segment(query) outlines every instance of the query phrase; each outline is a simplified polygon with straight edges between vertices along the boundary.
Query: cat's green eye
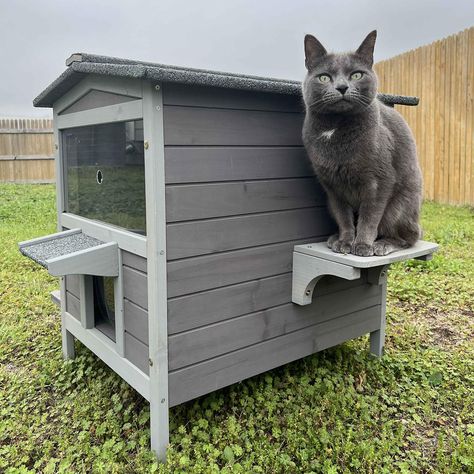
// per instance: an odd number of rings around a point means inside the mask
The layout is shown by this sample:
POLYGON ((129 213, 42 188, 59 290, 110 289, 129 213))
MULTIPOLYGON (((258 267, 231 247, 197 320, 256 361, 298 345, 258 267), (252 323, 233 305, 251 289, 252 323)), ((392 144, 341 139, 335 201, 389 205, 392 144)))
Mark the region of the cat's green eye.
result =
POLYGON ((322 83, 326 83, 330 82, 331 79, 329 75, 325 74, 322 74, 318 76, 319 81, 322 83))
POLYGON ((355 73, 351 74, 351 79, 354 80, 358 80, 362 78, 363 74, 362 72, 353 72, 355 73))

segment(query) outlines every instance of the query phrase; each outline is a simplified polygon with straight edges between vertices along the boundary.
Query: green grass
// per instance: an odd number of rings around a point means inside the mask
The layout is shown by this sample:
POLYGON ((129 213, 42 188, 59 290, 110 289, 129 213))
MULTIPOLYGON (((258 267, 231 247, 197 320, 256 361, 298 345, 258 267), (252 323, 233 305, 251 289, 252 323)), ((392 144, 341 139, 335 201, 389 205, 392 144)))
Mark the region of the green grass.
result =
POLYGON ((422 212, 426 239, 441 243, 441 252, 429 263, 414 261, 395 265, 390 272, 386 355, 380 361, 367 355, 367 337, 356 340, 171 409, 171 446, 167 465, 158 465, 149 451, 149 406, 138 394, 79 343, 75 360, 66 363, 61 359, 59 312, 50 301, 49 292, 57 287, 57 281, 18 252, 16 242, 56 231, 53 186, 0 185, 0 471, 8 474, 37 472, 132 473, 210 473, 214 472, 267 473, 353 473, 474 472, 474 216, 472 210, 426 203, 422 212))

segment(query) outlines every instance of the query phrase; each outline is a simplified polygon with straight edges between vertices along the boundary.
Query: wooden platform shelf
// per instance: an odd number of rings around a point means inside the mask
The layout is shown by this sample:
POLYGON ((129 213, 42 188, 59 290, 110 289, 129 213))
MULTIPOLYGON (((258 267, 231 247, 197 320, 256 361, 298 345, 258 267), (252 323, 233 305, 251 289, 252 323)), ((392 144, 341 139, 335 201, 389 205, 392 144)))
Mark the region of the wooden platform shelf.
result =
POLYGON ((438 244, 422 241, 418 241, 415 246, 408 249, 395 252, 386 256, 361 257, 350 254, 337 253, 328 248, 325 242, 295 245, 293 255, 292 298, 293 303, 303 306, 313 303, 313 293, 319 280, 328 275, 335 276, 347 280, 357 280, 361 278, 363 270, 367 272, 367 282, 373 285, 380 285, 382 289, 382 303, 380 307, 380 325, 377 330, 371 332, 371 353, 378 356, 382 355, 385 335, 385 317, 387 274, 388 267, 395 262, 411 259, 430 260, 433 254, 438 248, 438 244))

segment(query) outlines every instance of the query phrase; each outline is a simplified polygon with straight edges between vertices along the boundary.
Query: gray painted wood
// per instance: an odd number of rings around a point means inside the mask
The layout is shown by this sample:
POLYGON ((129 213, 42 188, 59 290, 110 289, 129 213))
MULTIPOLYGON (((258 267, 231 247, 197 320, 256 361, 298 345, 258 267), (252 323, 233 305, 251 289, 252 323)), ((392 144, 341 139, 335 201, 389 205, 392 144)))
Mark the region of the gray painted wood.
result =
MULTIPOLYGON (((294 245, 302 242, 295 241, 233 251, 212 255, 208 255, 168 262, 168 297, 173 297, 256 279, 281 274, 291 271, 292 265, 292 252, 294 245)), ((305 242, 314 241, 319 239, 309 237, 305 242)), ((321 240, 326 239, 321 236, 321 240)))
MULTIPOLYGON (((59 110, 56 103, 53 108, 53 131, 55 151, 56 199, 57 225, 58 232, 65 231, 61 223, 60 217, 64 211, 64 181, 63 176, 64 166, 61 153, 62 145, 62 137, 58 129, 57 120, 59 110)), ((66 291, 65 278, 60 276, 60 298, 61 328, 62 350, 63 358, 66 360, 75 358, 75 351, 74 336, 66 328, 66 291)))
POLYGON ((290 303, 232 319, 215 324, 169 337, 169 369, 173 370, 224 354, 248 346, 273 338, 350 313, 381 304, 381 293, 379 288, 372 285, 365 285, 319 297, 317 304, 305 307, 299 307, 290 303))
MULTIPOLYGON (((252 281, 175 298, 168 299, 168 334, 171 335, 258 311, 274 306, 282 305, 291 301, 291 272, 281 275, 252 281)), ((126 330, 135 337, 147 345, 148 339, 148 317, 146 309, 130 301, 124 300, 126 330)), ((326 277, 321 280, 315 292, 318 296, 336 292, 361 285, 364 280, 352 282, 332 277, 326 277)))
POLYGON ((143 308, 148 308, 148 301, 147 278, 146 274, 129 267, 123 266, 123 279, 124 297, 143 308))
POLYGON ((150 393, 149 380, 148 376, 135 365, 126 359, 117 355, 113 341, 96 328, 88 330, 84 329, 79 321, 67 312, 65 314, 65 327, 72 335, 78 339, 114 371, 142 395, 145 399, 150 400, 150 393))
POLYGON ((51 300, 56 306, 60 307, 61 299, 60 295, 60 291, 59 289, 57 290, 53 290, 50 294, 51 300))
POLYGON ((100 107, 136 100, 138 97, 133 97, 107 92, 92 89, 70 106, 63 110, 59 115, 67 114, 100 107))
POLYGON ((170 397, 170 405, 173 406, 250 377, 349 340, 377 329, 380 319, 380 307, 376 306, 338 318, 334 319, 279 337, 197 364, 170 373, 169 377, 170 397))
POLYGON ((79 275, 69 275, 65 276, 66 287, 67 291, 71 293, 77 297, 79 297, 79 275))
POLYGON ((124 323, 125 331, 132 335, 137 339, 146 345, 148 345, 148 315, 146 310, 126 299, 124 301, 124 323))
POLYGON ((379 328, 377 330, 370 333, 370 353, 380 358, 383 355, 385 342, 386 316, 387 286, 387 276, 389 265, 379 266, 368 269, 368 282, 380 288, 381 296, 381 307, 379 328))
POLYGON ((307 244, 295 247, 295 252, 301 253, 310 256, 332 261, 357 268, 367 268, 381 266, 404 260, 421 257, 432 254, 438 250, 439 246, 434 243, 420 240, 414 245, 407 249, 400 250, 384 256, 377 256, 363 257, 350 254, 343 254, 334 252, 325 245, 321 243, 307 244))
POLYGON ((149 328, 149 370, 150 392, 150 428, 151 448, 162 462, 166 460, 166 452, 169 441, 168 353, 167 306, 166 206, 165 183, 163 105, 161 84, 154 84, 148 81, 143 81, 143 103, 144 141, 150 146, 145 146, 145 191, 146 197, 148 296, 149 328))
POLYGON ((146 237, 130 231, 97 221, 81 217, 73 214, 63 213, 60 217, 61 224, 68 228, 75 227, 79 227, 86 234, 99 240, 106 242, 116 241, 119 248, 141 256, 146 258, 146 237))
POLYGON ((54 105, 54 110, 60 113, 79 99, 91 90, 97 90, 139 98, 142 97, 142 90, 141 83, 135 79, 131 78, 117 77, 94 75, 88 75, 56 101, 54 105))
POLYGON ((146 374, 149 374, 148 351, 148 345, 146 345, 142 342, 137 339, 126 331, 124 338, 124 348, 125 358, 131 362, 143 372, 146 374))
POLYGON ((324 276, 330 275, 349 280, 355 280, 360 278, 361 274, 361 269, 345 265, 332 261, 310 256, 297 252, 293 252, 293 267, 292 290, 292 302, 301 305, 308 305, 312 303, 313 292, 316 285, 324 276))
POLYGON ((202 108, 173 106, 164 106, 164 133, 165 145, 242 145, 249 146, 253 145, 274 146, 302 146, 301 132, 304 115, 300 114, 280 112, 271 112, 225 109, 202 108))
POLYGON ((167 247, 168 261, 201 255, 282 242, 300 238, 327 235, 333 230, 333 224, 325 207, 310 208, 240 216, 172 224, 167 225, 167 247))
MULTIPOLYGON (((168 299, 169 331, 170 335, 250 313, 291 302, 291 272, 281 275, 265 278, 175 298, 168 299)), ((361 285, 364 280, 348 281, 332 277, 327 277, 322 279, 315 292, 319 296, 341 291, 361 285)))
POLYGON ((146 273, 147 271, 147 262, 146 258, 140 256, 130 252, 122 250, 122 261, 123 265, 137 270, 146 273))
POLYGON ((69 236, 81 233, 81 229, 78 228, 62 231, 45 236, 40 237, 24 241, 18 243, 18 247, 21 248, 27 247, 35 245, 42 243, 53 241, 59 238, 63 238, 69 236))
POLYGON ((227 89, 214 87, 202 86, 195 86, 187 84, 165 83, 163 86, 163 103, 166 105, 177 105, 207 107, 239 109, 294 112, 304 113, 304 106, 301 97, 274 93, 265 93, 253 91, 227 89))
POLYGON ((227 146, 213 147, 180 147, 166 146, 165 151, 166 183, 190 183, 264 179, 309 177, 314 175, 309 160, 303 147, 231 147, 227 146))
POLYGON ((59 116, 56 118, 56 122, 59 129, 63 129, 94 124, 107 123, 140 119, 142 118, 142 100, 141 99, 123 103, 106 106, 100 108, 90 109, 59 116))
POLYGON ((181 332, 221 321, 270 307, 288 303, 291 299, 291 273, 256 280, 172 299, 168 299, 168 324, 169 334, 181 332))
MULTIPOLYGON (((346 315, 326 320, 293 332, 277 337, 195 364, 170 372, 169 376, 170 386, 170 406, 176 405, 271 369, 368 333, 376 329, 380 316, 380 306, 374 306, 346 315)), ((125 336, 125 345, 126 357, 147 374, 148 372, 147 358, 148 354, 148 347, 126 331, 125 336)))
POLYGON ((106 276, 118 276, 118 246, 116 242, 108 242, 103 244, 99 245, 75 252, 72 252, 46 261, 47 268, 49 273, 54 276, 61 276, 69 274, 82 274, 106 276))
POLYGON ((315 178, 305 178, 301 179, 291 179, 236 182, 166 186, 167 222, 173 222, 254 213, 302 208, 325 205, 325 198, 321 187, 315 178))
POLYGON ((81 317, 80 312, 80 303, 79 298, 74 295, 68 291, 66 291, 66 311, 76 318, 76 319, 80 321, 81 317))
POLYGON ((87 275, 81 274, 79 281, 80 285, 79 286, 80 292, 79 290, 80 313, 81 317, 80 318, 82 326, 86 329, 90 329, 95 326, 94 303, 93 280, 91 275, 87 275))

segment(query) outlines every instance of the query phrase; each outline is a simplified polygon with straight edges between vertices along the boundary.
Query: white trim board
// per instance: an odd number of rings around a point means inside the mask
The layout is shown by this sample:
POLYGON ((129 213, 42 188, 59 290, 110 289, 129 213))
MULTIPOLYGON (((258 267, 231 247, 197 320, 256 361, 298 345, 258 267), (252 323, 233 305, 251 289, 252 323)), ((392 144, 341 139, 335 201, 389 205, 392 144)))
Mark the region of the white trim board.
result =
POLYGON ((59 130, 76 127, 125 121, 138 120, 142 120, 142 99, 96 108, 72 113, 65 115, 60 115, 55 119, 59 130))
POLYGON ((115 241, 121 249, 129 252, 146 258, 147 254, 147 237, 101 222, 67 213, 62 213, 59 218, 60 225, 67 228, 80 228, 86 234, 105 242, 115 241))
POLYGON ((115 348, 115 343, 97 329, 84 329, 79 321, 66 311, 64 319, 66 329, 96 355, 115 372, 141 394, 145 399, 149 400, 150 394, 149 381, 149 377, 129 361, 118 354, 115 348))

